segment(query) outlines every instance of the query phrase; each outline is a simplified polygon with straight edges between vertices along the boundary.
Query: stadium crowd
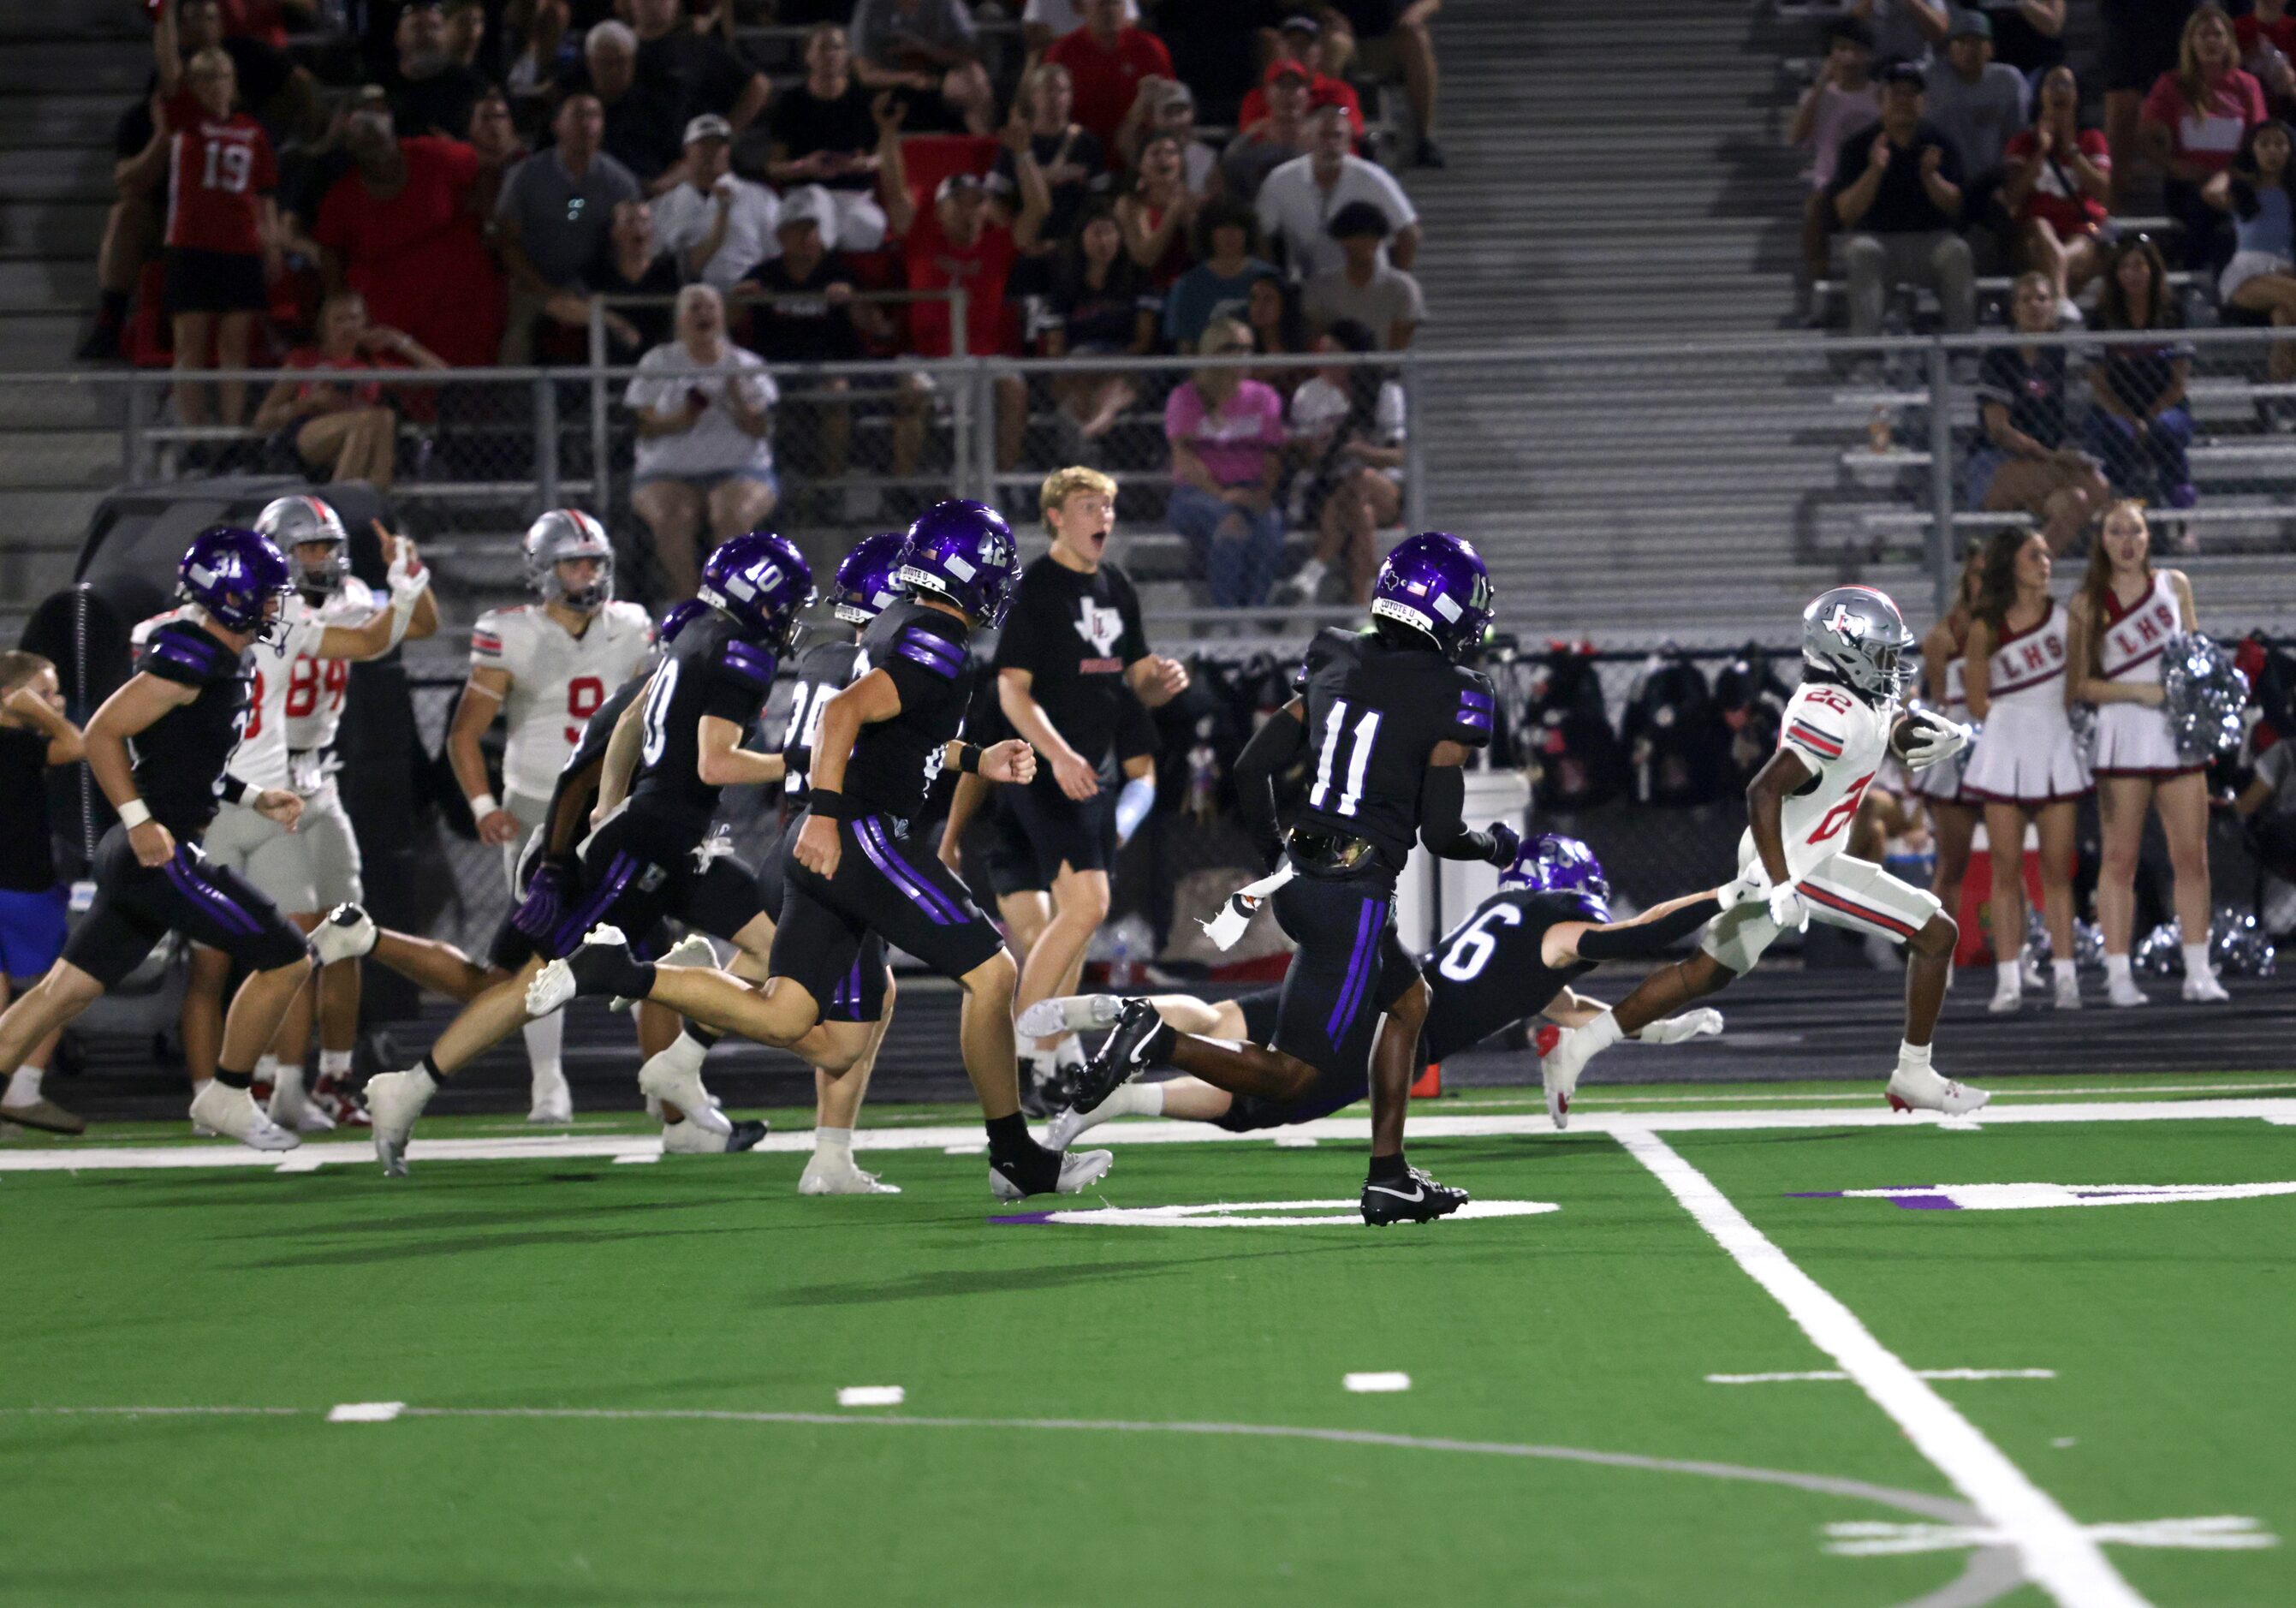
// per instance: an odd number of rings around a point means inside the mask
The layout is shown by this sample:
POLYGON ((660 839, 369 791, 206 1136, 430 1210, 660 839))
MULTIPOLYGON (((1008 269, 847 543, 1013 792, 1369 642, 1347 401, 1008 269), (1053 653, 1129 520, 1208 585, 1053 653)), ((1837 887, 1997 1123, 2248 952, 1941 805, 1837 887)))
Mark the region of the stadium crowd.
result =
MULTIPOLYGON (((1313 532, 1301 595, 1326 583, 1361 602, 1375 558, 1367 532, 1399 517, 1401 389, 1293 370, 1146 377, 1090 368, 1094 357, 1376 351, 1408 346, 1426 311, 1412 269, 1422 231, 1406 189, 1371 152, 1362 98, 1384 75, 1402 80, 1400 160, 1440 166, 1431 0, 1302 4, 1029 0, 1020 18, 951 0, 458 0, 367 4, 345 20, 305 0, 152 0, 153 73, 117 127, 117 193, 100 251, 101 309, 80 355, 174 368, 174 423, 223 428, 185 447, 185 469, 271 466, 388 487, 398 471, 398 418, 430 419, 446 393, 389 382, 390 370, 588 363, 594 320, 613 364, 746 371, 764 364, 882 361, 887 378, 824 381, 889 410, 891 480, 917 474, 935 388, 906 360, 959 354, 1063 358, 1076 365, 1037 390, 1041 458, 1171 474, 1170 525, 1188 538, 1216 603, 1266 600, 1288 527, 1313 532), (314 373, 263 397, 200 373, 276 365, 314 373), (1135 433, 1118 452, 1107 439, 1129 409, 1135 433)), ((697 549, 764 520, 778 503, 771 381, 636 383, 620 400, 637 437, 636 505, 656 543, 668 596, 690 589, 697 549)), ((852 404, 801 403, 808 468, 828 482, 848 469, 852 404)), ((996 388, 997 469, 1022 468, 1030 388, 1009 375, 996 388)))

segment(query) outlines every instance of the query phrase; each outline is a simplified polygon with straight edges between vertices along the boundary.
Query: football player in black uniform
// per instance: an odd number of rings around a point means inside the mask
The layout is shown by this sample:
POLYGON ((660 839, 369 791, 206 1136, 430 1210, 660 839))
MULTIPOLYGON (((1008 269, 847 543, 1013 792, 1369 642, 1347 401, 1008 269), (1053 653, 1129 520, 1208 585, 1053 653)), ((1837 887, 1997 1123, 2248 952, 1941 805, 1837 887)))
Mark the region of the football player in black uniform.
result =
POLYGON ((32 1048, 132 972, 169 931, 226 954, 250 973, 229 1006, 216 1073, 192 1102, 193 1122, 259 1150, 294 1149, 299 1136, 273 1124, 250 1094, 254 1067, 318 956, 329 963, 344 957, 330 943, 310 942, 252 884, 204 856, 199 842, 223 800, 243 803, 291 830, 303 805, 292 790, 252 788, 226 772, 247 707, 253 648, 273 637, 291 578, 286 559, 268 539, 245 528, 213 527, 194 538, 178 565, 178 595, 196 611, 157 627, 146 640, 134 673, 90 718, 84 734, 86 763, 119 818, 99 842, 94 860, 94 902, 45 977, 0 1013, 0 1078, 10 1076, 32 1048))
POLYGON ((909 597, 880 613, 861 639, 870 670, 828 702, 811 758, 809 810, 783 850, 784 901, 773 947, 771 979, 761 994, 721 973, 647 966, 599 935, 536 979, 529 1006, 546 1009, 579 992, 657 998, 709 1027, 809 1054, 806 1043, 841 1025, 823 1021, 823 1006, 857 980, 862 953, 873 933, 914 956, 963 987, 962 1050, 988 1125, 992 1191, 1001 1199, 1081 1188, 1103 1174, 1111 1158, 1104 1151, 1065 1157, 1036 1143, 1019 1108, 1011 1003, 1016 970, 999 937, 954 873, 911 842, 908 826, 945 765, 1000 782, 1026 783, 1035 772, 1032 751, 1016 739, 983 751, 959 739, 968 695, 967 646, 974 625, 999 622, 1018 570, 1016 548, 1002 517, 976 502, 938 503, 912 526, 898 578, 909 597))
MULTIPOLYGON (((1159 707, 1187 689, 1187 672, 1178 661, 1149 652, 1135 589, 1121 570, 1103 557, 1114 521, 1117 483, 1096 470, 1070 466, 1045 480, 1039 500, 1052 540, 1050 550, 1023 570, 995 658, 999 702, 1008 722, 1044 761, 1033 783, 1005 795, 1051 895, 1053 915, 1025 955, 1015 1000, 1021 1009, 1062 992, 1110 909, 1116 750, 1129 710, 1159 707)), ((1063 1033, 1021 1048, 1025 1085, 1042 1085, 1052 1078, 1063 1033)))
MULTIPOLYGON (((761 964, 770 925, 760 919, 755 874, 710 843, 710 826, 724 786, 777 784, 783 776, 783 758, 741 746, 763 705, 800 610, 813 598, 810 570, 793 544, 767 531, 754 531, 721 544, 705 562, 699 597, 710 612, 685 626, 609 740, 599 785, 598 825, 581 850, 580 889, 543 949, 562 956, 593 930, 647 935, 666 915, 733 943, 747 960, 761 964)), ((366 1091, 376 1152, 388 1175, 403 1177, 408 1134, 440 1081, 528 1021, 565 1003, 537 1008, 528 986, 545 956, 537 953, 516 975, 468 1006, 415 1068, 371 1079, 366 1091)), ((696 1071, 680 1072, 655 1058, 641 1070, 641 1087, 682 1112, 684 1120, 725 1134, 733 1127, 709 1100, 696 1071)))
POLYGON ((1520 839, 1504 822, 1479 833, 1463 824, 1464 759, 1490 740, 1495 698, 1488 678, 1456 661, 1480 643, 1493 614, 1488 570, 1470 544, 1445 533, 1422 533, 1398 543, 1379 571, 1366 634, 1324 630, 1315 638, 1293 685, 1300 694, 1259 729, 1237 759, 1235 781, 1247 823, 1278 870, 1269 882, 1277 921, 1298 946, 1286 973, 1274 1047, 1229 1045, 1173 1031, 1144 1000, 1132 1002, 1080 1078, 1074 1106, 1087 1112, 1150 1065, 1169 1064, 1240 1095, 1287 1103, 1356 1085, 1370 1060, 1374 1134, 1361 1205, 1367 1224, 1426 1220, 1458 1210, 1466 1192, 1439 1184, 1405 1161, 1401 1135, 1428 991, 1393 931, 1394 889, 1415 834, 1438 857, 1511 864, 1520 839), (1286 835, 1279 831, 1274 780, 1303 756, 1312 757, 1312 780, 1286 835))
MULTIPOLYGON (((1541 833, 1524 841, 1496 892, 1443 938, 1422 963, 1431 997, 1417 1061, 1438 1063, 1538 1013, 1566 1028, 1582 1025, 1606 1007, 1570 986, 1603 960, 1656 958, 1719 911, 1713 893, 1677 898, 1622 923, 1610 921, 1609 888, 1599 864, 1583 842, 1541 833)), ((1367 1088, 1361 1072, 1351 1080, 1324 1079, 1303 1099, 1284 1103, 1234 1094, 1194 1078, 1119 1086, 1095 1111, 1062 1112, 1048 1129, 1048 1142, 1062 1144, 1114 1115, 1153 1115, 1210 1122, 1236 1132, 1315 1120, 1363 1097, 1367 1088)), ((1164 1022, 1183 1033, 1259 1044, 1270 1042, 1277 1029, 1281 990, 1266 989, 1218 1005, 1184 994, 1149 997, 1164 1022)), ((1084 995, 1046 1002, 1021 1018, 1021 1031, 1062 1023, 1079 1031, 1116 1021, 1125 1001, 1110 995, 1084 995)), ((1638 1037, 1646 1044, 1671 1043, 1722 1030, 1720 1013, 1702 1009, 1648 1025, 1638 1037)))

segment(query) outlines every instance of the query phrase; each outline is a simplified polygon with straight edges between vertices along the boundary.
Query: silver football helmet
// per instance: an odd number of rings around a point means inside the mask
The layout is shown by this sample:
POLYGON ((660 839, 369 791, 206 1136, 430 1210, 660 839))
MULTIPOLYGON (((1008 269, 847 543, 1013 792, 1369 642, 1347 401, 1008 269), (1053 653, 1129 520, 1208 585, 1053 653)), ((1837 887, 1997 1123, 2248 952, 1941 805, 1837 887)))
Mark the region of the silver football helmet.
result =
POLYGON ((295 495, 274 499, 258 513, 252 528, 275 544, 288 561, 294 587, 309 600, 317 603, 340 591, 348 574, 348 537, 340 519, 330 505, 312 495, 295 495), (303 545, 327 543, 326 555, 316 562, 307 562, 299 550, 303 545))
POLYGON ((614 554, 609 537, 597 519, 577 508, 558 508, 546 513, 531 524, 523 540, 524 565, 529 587, 546 602, 561 602, 586 614, 603 607, 613 595, 614 554), (588 558, 601 562, 598 579, 590 586, 570 592, 556 568, 563 561, 588 558))
POLYGON ((1829 671, 1857 693, 1875 700, 1900 695, 1912 666, 1907 656, 1917 644, 1893 600, 1877 589, 1857 585, 1828 589, 1808 605, 1803 615, 1803 657, 1807 665, 1829 671))

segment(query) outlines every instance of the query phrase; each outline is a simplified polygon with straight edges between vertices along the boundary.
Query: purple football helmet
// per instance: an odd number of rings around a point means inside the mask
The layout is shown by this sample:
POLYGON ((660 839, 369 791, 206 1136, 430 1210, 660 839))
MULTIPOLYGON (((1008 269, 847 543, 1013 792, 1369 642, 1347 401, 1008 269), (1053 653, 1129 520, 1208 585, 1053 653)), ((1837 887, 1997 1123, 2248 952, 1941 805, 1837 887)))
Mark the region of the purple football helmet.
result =
POLYGON ((665 649, 673 644, 677 636, 690 624, 708 612, 709 606, 698 599, 689 599, 672 606, 662 617, 657 630, 658 643, 665 649))
POLYGON ((1512 864, 1499 876, 1501 889, 1565 892, 1577 896, 1600 922, 1610 920, 1610 888, 1598 859, 1582 841, 1554 833, 1539 833, 1523 840, 1512 864))
POLYGON ((1455 661, 1480 643, 1494 616, 1492 590, 1486 565, 1472 546, 1464 539, 1444 532, 1426 532, 1407 537, 1391 551, 1379 570, 1370 611, 1374 619, 1391 619, 1426 636, 1433 646, 1455 661))
POLYGON ((274 603, 292 590, 292 576, 286 559, 270 539, 250 529, 218 525, 204 530, 192 541, 178 566, 178 597, 201 608, 218 625, 235 633, 253 633, 258 642, 272 643, 279 629, 274 603))
POLYGON ((838 564, 831 594, 832 611, 838 619, 857 627, 865 627, 899 595, 898 576, 908 538, 901 532, 882 532, 862 538, 838 564))
POLYGON ((704 562, 697 600, 726 614, 739 624, 744 637, 777 653, 785 651, 796 628, 798 613, 816 599, 810 570, 801 553, 786 537, 759 529, 719 544, 704 562))
POLYGON ((1020 573, 1017 547, 1004 518, 982 503, 952 498, 931 506, 909 529, 897 578, 914 594, 922 592, 955 606, 980 624, 1001 625, 1020 573))

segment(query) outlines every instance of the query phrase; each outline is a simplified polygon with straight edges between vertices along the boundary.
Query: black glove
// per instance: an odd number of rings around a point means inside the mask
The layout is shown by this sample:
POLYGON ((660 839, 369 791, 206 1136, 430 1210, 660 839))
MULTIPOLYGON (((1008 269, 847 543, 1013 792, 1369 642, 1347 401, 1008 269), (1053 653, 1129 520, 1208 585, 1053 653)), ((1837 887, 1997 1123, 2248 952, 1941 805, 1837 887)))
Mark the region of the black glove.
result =
POLYGON ((785 775, 803 777, 809 774, 813 756, 809 747, 800 745, 784 750, 785 775))
POLYGON ((1490 863, 1504 870, 1512 865, 1520 848, 1521 840, 1518 831, 1505 822, 1494 822, 1486 829, 1493 842, 1490 863))
POLYGON ((531 874, 524 898, 511 918, 513 929, 538 942, 546 939, 562 919, 568 896, 576 884, 571 865, 554 856, 543 860, 531 874))

